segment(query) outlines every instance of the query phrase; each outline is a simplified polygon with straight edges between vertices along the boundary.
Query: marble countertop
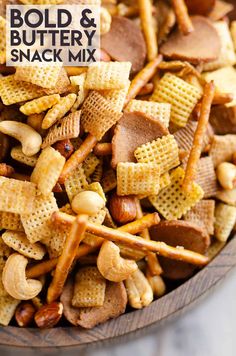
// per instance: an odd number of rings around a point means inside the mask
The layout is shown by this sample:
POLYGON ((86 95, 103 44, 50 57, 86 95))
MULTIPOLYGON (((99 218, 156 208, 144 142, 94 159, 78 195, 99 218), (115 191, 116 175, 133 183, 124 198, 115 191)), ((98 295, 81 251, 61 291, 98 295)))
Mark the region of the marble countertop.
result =
POLYGON ((11 356, 22 355, 27 356, 36 355, 79 356, 171 356, 236 356, 236 269, 228 275, 225 280, 218 285, 214 292, 208 296, 195 307, 184 315, 155 332, 151 334, 125 344, 118 345, 111 348, 105 348, 100 347, 95 350, 91 350, 79 351, 75 349, 66 351, 59 350, 48 352, 38 350, 37 352, 22 350, 7 351, 0 346, 0 356, 11 356))

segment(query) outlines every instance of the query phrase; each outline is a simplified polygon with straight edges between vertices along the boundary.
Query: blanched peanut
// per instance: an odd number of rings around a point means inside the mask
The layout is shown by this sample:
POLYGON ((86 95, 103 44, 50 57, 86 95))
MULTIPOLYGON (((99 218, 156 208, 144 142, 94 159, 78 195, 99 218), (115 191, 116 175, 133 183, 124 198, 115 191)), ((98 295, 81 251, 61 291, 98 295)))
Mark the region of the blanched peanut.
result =
POLYGON ((91 191, 84 191, 79 193, 78 193, 74 198, 72 202, 72 209, 78 214, 83 214, 94 215, 98 213, 101 208, 105 207, 105 202, 98 193, 91 191))
POLYGON ((230 190, 234 188, 236 183, 236 167, 234 164, 226 162, 222 162, 217 168, 217 177, 221 185, 224 189, 230 190))

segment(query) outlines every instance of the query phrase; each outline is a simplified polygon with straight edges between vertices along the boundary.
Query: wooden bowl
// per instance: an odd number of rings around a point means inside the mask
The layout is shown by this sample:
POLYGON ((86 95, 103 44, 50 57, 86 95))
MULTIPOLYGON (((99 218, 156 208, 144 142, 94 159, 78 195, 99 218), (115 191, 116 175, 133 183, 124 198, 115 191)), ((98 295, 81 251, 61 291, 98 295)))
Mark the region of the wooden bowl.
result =
POLYGON ((226 275, 236 264, 236 235, 222 250, 220 254, 207 266, 193 277, 179 287, 158 300, 154 301, 150 306, 142 310, 134 311, 126 314, 116 319, 107 322, 91 330, 87 330, 77 327, 61 327, 45 330, 41 330, 34 328, 0 327, 0 345, 8 347, 50 348, 55 347, 70 347, 75 346, 81 348, 91 345, 95 346, 99 343, 108 343, 117 341, 122 337, 127 340, 132 332, 132 338, 143 332, 147 332, 151 328, 162 324, 171 318, 175 317, 184 312, 208 292, 212 291, 214 286, 223 279, 226 275))

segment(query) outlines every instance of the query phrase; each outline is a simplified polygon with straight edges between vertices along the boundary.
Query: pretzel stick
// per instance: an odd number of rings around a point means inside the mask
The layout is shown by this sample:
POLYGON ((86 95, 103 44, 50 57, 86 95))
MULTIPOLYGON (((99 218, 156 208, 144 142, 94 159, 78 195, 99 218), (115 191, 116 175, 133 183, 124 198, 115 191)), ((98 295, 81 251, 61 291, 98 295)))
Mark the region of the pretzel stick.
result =
MULTIPOLYGON (((116 229, 109 228, 105 226, 87 222, 87 227, 86 231, 94 235, 102 237, 107 240, 123 244, 124 245, 130 246, 135 249, 138 249, 144 251, 149 251, 157 253, 163 256, 168 258, 186 262, 197 265, 204 265, 208 263, 208 258, 198 253, 182 248, 176 248, 169 246, 163 242, 158 241, 158 242, 150 240, 150 241, 144 239, 126 232, 116 229)), ((52 214, 53 216, 53 222, 59 221, 68 225, 72 224, 75 218, 72 216, 65 213, 60 212, 56 212, 52 214)))
POLYGON ((93 151, 95 155, 101 156, 105 156, 113 154, 112 153, 112 147, 111 143, 97 143, 96 146, 95 146, 93 151))
MULTIPOLYGON (((131 234, 135 234, 140 232, 144 229, 155 225, 159 223, 160 219, 158 213, 152 213, 145 216, 132 222, 122 226, 117 229, 131 234)), ((41 262, 29 268, 26 273, 27 278, 36 278, 49 272, 53 270, 57 264, 58 258, 54 258, 46 261, 41 262)), ((102 245, 103 241, 100 241, 94 245, 90 246, 86 244, 79 245, 75 258, 76 260, 93 252, 94 252, 102 245)), ((61 223, 65 221, 59 217, 58 221, 58 217, 53 214, 52 219, 53 223, 61 223)), ((74 219, 69 219, 69 225, 72 225, 74 219)))
POLYGON ((140 18, 141 22, 141 26, 143 31, 146 43, 147 49, 147 53, 148 61, 152 61, 153 60, 157 57, 158 53, 157 33, 156 32, 154 26, 153 18, 152 13, 152 7, 151 0, 138 0, 140 18))
POLYGON ((148 95, 152 93, 154 89, 154 84, 152 83, 147 83, 140 91, 138 95, 141 96, 148 95))
POLYGON ((197 169, 198 162, 200 158, 203 142, 204 137, 206 132, 209 119, 212 102, 214 97, 215 87, 214 83, 212 82, 206 84, 204 88, 204 92, 201 107, 200 116, 196 130, 194 136, 193 144, 190 152, 187 164, 185 175, 183 182, 183 189, 186 193, 191 190, 192 182, 194 181, 197 169))
POLYGON ((172 5, 176 16, 180 31, 181 31, 183 35, 187 35, 194 30, 192 23, 192 22, 189 16, 187 7, 184 0, 172 0, 172 5))
POLYGON ((234 99, 234 97, 232 93, 223 93, 216 91, 214 97, 213 101, 213 105, 221 105, 229 103, 234 99))
POLYGON ((4 163, 0 163, 0 176, 8 177, 12 176, 12 175, 14 172, 14 168, 4 163))
POLYGON ((126 99, 125 104, 126 105, 139 94, 140 90, 150 81, 155 74, 157 70, 158 66, 162 60, 162 56, 160 55, 152 61, 147 64, 134 78, 131 83, 128 91, 126 99))
POLYGON ((89 134, 88 135, 81 145, 70 157, 66 162, 62 171, 61 175, 59 179, 59 183, 64 184, 65 180, 78 165, 83 162, 94 147, 97 142, 96 138, 93 135, 89 134))
POLYGON ((52 282, 51 283, 48 289, 47 298, 47 302, 50 303, 56 300, 60 295, 63 289, 64 284, 68 275, 70 269, 75 258, 78 247, 84 236, 86 230, 86 226, 88 217, 87 215, 78 215, 75 219, 73 223, 69 234, 65 242, 62 253, 58 260, 52 282))
MULTIPOLYGON (((156 254, 152 252, 148 252, 146 259, 148 267, 152 276, 162 274, 163 272, 162 268, 159 262, 156 254)), ((140 200, 136 199, 136 204, 137 218, 141 218, 143 217, 143 213, 142 208, 140 202, 140 200)), ((147 240, 151 240, 150 237, 148 229, 144 229, 140 235, 140 236, 147 240)))

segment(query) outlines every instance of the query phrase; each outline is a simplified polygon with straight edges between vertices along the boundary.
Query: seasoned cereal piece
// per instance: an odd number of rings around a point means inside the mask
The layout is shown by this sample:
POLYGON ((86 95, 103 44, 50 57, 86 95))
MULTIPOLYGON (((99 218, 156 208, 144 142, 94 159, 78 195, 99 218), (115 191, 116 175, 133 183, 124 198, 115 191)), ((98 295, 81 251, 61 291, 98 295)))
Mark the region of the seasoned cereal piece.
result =
POLYGON ((96 90, 101 90, 122 89, 127 86, 127 82, 129 78, 129 75, 131 67, 131 62, 100 62, 90 66, 87 73, 85 84, 85 89, 96 90))
POLYGON ((230 235, 231 231, 232 231, 236 221, 236 207, 230 206, 226 204, 220 203, 216 206, 215 213, 215 226, 214 224, 215 230, 215 236, 219 241, 226 242, 230 235))
POLYGON ((171 105, 166 103, 158 103, 153 101, 137 100, 131 100, 124 110, 127 112, 136 112, 134 111, 142 112, 149 116, 153 117, 154 119, 157 118, 160 122, 164 124, 164 126, 168 128, 170 119, 171 107, 171 105))
POLYGON ((74 294, 72 300, 72 305, 75 307, 95 307, 102 306, 104 302, 105 296, 106 281, 100 273, 96 267, 84 267, 77 272, 75 279, 74 294))
POLYGON ((67 194, 70 201, 74 198, 75 195, 82 191, 87 189, 88 185, 88 183, 86 177, 82 164, 81 164, 77 166, 77 167, 69 176, 65 181, 65 189, 67 194))
POLYGON ((31 167, 35 167, 36 164, 38 159, 38 155, 28 156, 25 155, 22 151, 22 147, 20 146, 16 146, 11 149, 11 157, 15 160, 24 164, 31 167))
POLYGON ((21 66, 16 68, 16 72, 13 78, 17 81, 22 81, 37 85, 37 86, 50 89, 50 88, 54 88, 57 82, 61 69, 61 65, 52 65, 48 66, 37 66, 23 67, 21 66))
POLYGON ((101 140, 105 133, 121 118, 122 114, 116 111, 112 104, 97 92, 92 91, 86 99, 83 105, 82 110, 82 124, 86 132, 88 132, 93 135, 98 139, 96 140, 101 140))
POLYGON ((199 160, 198 165, 197 172, 196 176, 195 181, 198 185, 200 185, 204 192, 204 198, 215 197, 218 191, 218 188, 216 175, 212 159, 211 157, 203 157, 199 160))
POLYGON ((167 172, 171 169, 174 168, 180 164, 179 157, 179 151, 177 143, 173 135, 167 135, 156 140, 143 145, 137 148, 134 153, 135 157, 139 163, 152 163, 157 164, 160 168, 160 174, 163 174, 167 172))
POLYGON ((35 99, 26 103, 20 107, 20 111, 25 115, 39 114, 45 111, 53 106, 59 102, 60 98, 59 94, 52 94, 54 95, 45 96, 35 99))
POLYGON ((156 101, 162 103, 167 103, 171 104, 171 116, 170 118, 171 122, 178 126, 182 127, 186 125, 190 115, 198 101, 201 99, 202 93, 195 87, 189 84, 183 80, 174 75, 170 73, 166 73, 158 83, 155 89, 153 94, 150 99, 152 101, 156 101))
POLYGON ((77 93, 77 98, 71 110, 73 112, 77 110, 84 101, 87 96, 89 92, 84 86, 85 84, 86 77, 86 73, 83 73, 77 76, 71 76, 70 79, 72 85, 79 88, 78 95, 77 93))
POLYGON ((53 228, 51 224, 51 216, 53 212, 58 211, 57 202, 52 192, 46 196, 38 194, 35 200, 35 207, 32 212, 27 214, 23 212, 21 215, 21 220, 27 237, 30 242, 34 243, 41 240, 46 239, 51 237, 53 228))
POLYGON ((41 260, 45 254, 46 251, 44 247, 39 243, 30 243, 26 236, 24 232, 12 231, 7 231, 3 233, 2 238, 3 240, 6 244, 8 246, 14 250, 27 257, 30 258, 37 260, 41 260))
POLYGON ((100 91, 100 94, 107 100, 108 100, 113 107, 117 112, 121 112, 123 109, 125 103, 126 95, 127 95, 130 84, 130 81, 127 81, 127 84, 124 89, 112 90, 104 90, 100 91))
POLYGON ((215 201, 213 200, 203 200, 199 202, 193 207, 193 208, 184 215, 184 220, 192 222, 201 227, 205 228, 209 235, 213 235, 214 233, 214 219, 215 205, 215 201))
POLYGON ((236 150, 236 135, 235 135, 227 134, 229 135, 218 136, 220 135, 215 135, 213 139, 209 153, 213 161, 215 167, 217 167, 220 163, 228 161, 231 161, 233 155, 236 150))
POLYGON ((96 168, 100 161, 99 160, 93 153, 90 153, 85 160, 84 159, 83 166, 84 172, 87 178, 91 176, 94 172, 96 168))
POLYGON ((180 166, 178 168, 171 172, 170 176, 171 180, 171 184, 169 185, 158 194, 149 197, 149 199, 152 204, 157 210, 161 214, 168 220, 174 220, 179 219, 185 214, 200 201, 203 197, 204 193, 201 187, 197 183, 192 183, 192 188, 189 193, 185 193, 182 189, 182 184, 184 177, 184 171, 180 166))
POLYGON ((0 299, 0 325, 7 326, 8 326, 15 313, 15 311, 17 307, 20 302, 20 300, 15 299, 10 296, 11 295, 7 295, 5 296, 1 296, 0 299))
POLYGON ((0 96, 4 105, 10 105, 24 101, 31 100, 33 99, 44 95, 43 89, 37 86, 30 83, 15 80, 14 75, 7 75, 9 76, 1 77, 0 80, 0 96))
POLYGON ((147 195, 158 194, 159 191, 160 169, 158 165, 151 163, 124 163, 120 162, 117 166, 117 195, 147 195))
POLYGON ((72 107, 75 102, 76 98, 76 94, 72 93, 66 96, 61 98, 59 102, 50 109, 45 116, 42 123, 42 127, 43 129, 47 129, 51 127, 55 122, 64 117, 64 116, 72 107))
POLYGON ((20 215, 15 213, 0 211, 0 229, 3 229, 17 231, 22 231, 24 230, 21 222, 20 215))
POLYGON ((10 178, 0 177, 0 211, 2 211, 20 214, 23 213, 29 213, 33 211, 35 206, 36 187, 34 183, 30 182, 22 181, 10 178))
POLYGON ((31 182, 35 183, 42 194, 46 196, 50 193, 57 182, 61 172, 65 163, 65 158, 57 151, 51 147, 47 147, 41 152, 31 176, 31 182))
POLYGON ((116 188, 117 184, 116 175, 114 170, 113 169, 109 169, 105 171, 102 178, 101 184, 105 193, 106 193, 116 188))
POLYGON ((55 142, 67 139, 75 138, 79 136, 80 130, 80 117, 81 111, 75 111, 57 122, 50 129, 42 144, 42 148, 45 148, 54 144, 55 142))

